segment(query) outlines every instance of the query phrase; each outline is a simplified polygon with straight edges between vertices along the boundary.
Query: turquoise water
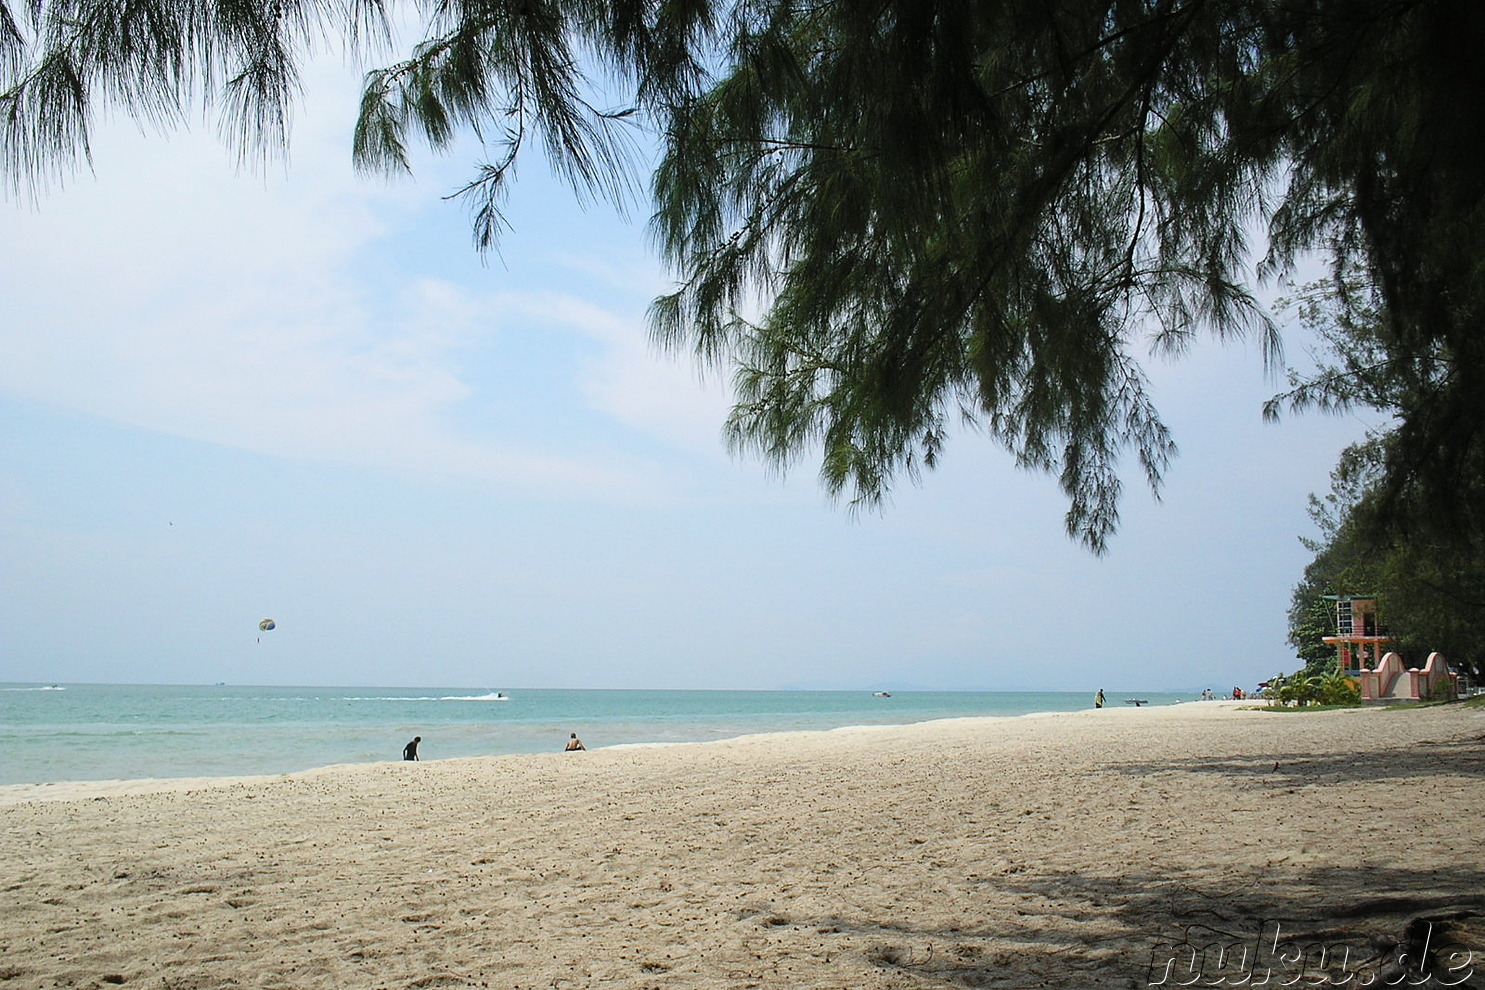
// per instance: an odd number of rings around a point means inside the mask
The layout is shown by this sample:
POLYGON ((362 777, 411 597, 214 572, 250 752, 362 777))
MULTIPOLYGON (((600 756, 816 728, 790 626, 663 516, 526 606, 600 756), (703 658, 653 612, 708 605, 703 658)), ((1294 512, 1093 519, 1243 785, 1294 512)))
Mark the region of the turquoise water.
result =
MULTIPOLYGON (((328 765, 399 759, 404 743, 421 735, 423 759, 557 751, 573 731, 590 747, 709 741, 756 733, 907 723, 966 716, 1012 716, 1092 707, 1088 692, 893 692, 890 698, 876 698, 870 692, 780 691, 510 690, 502 701, 488 688, 318 688, 295 687, 0 684, 0 784, 166 777, 231 776, 290 772, 328 765)), ((1192 697, 1145 692, 1151 704, 1167 704, 1192 697)))

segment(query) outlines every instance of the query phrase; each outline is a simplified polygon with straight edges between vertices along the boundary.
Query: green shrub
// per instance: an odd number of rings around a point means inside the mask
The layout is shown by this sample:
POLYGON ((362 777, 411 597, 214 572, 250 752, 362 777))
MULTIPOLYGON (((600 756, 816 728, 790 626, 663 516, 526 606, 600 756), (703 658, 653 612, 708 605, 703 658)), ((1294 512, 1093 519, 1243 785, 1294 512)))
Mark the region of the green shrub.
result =
POLYGON ((1361 701, 1360 687, 1357 681, 1336 670, 1325 677, 1320 683, 1320 702, 1327 705, 1359 705, 1361 701))
POLYGON ((1457 690, 1453 681, 1448 678, 1445 678, 1435 682, 1429 693, 1428 700, 1439 702, 1452 701, 1457 698, 1457 690))
POLYGON ((1307 707, 1316 705, 1333 706, 1353 706, 1361 703, 1359 686, 1356 681, 1336 669, 1322 677, 1312 677, 1303 672, 1298 672, 1292 675, 1279 675, 1271 680, 1271 694, 1280 704, 1288 706, 1307 707))

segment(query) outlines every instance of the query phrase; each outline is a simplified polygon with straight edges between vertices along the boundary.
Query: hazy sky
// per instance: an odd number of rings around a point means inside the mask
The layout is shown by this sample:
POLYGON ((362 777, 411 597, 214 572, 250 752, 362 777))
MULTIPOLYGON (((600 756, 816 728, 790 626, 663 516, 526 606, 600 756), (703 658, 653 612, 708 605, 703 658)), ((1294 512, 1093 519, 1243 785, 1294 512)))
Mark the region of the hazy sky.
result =
MULTIPOLYGON (((982 436, 960 436, 920 488, 904 482, 883 514, 854 515, 825 498, 810 462, 780 480, 755 462, 730 458, 720 440, 726 388, 648 346, 645 306, 668 285, 639 221, 627 225, 602 206, 584 210, 533 166, 522 170, 501 255, 484 261, 472 250, 464 208, 440 198, 467 177, 476 150, 419 163, 417 180, 388 183, 355 177, 348 162, 357 72, 335 68, 313 72, 288 167, 241 175, 208 126, 159 138, 116 124, 96 140, 96 167, 31 202, 0 202, 0 681, 538 687, 1227 690, 1297 666, 1284 639, 1288 595, 1307 559, 1305 495, 1323 489, 1339 448, 1362 435, 1362 421, 1313 415, 1266 426, 1259 405, 1273 391, 1255 345, 1204 343, 1182 361, 1150 360, 1157 401, 1181 448, 1160 504, 1128 473, 1122 527, 1105 558, 1094 558, 1063 535, 1064 500, 1053 478, 1024 474, 982 436)), ((1288 358, 1303 363, 1304 341, 1288 338, 1288 358)))

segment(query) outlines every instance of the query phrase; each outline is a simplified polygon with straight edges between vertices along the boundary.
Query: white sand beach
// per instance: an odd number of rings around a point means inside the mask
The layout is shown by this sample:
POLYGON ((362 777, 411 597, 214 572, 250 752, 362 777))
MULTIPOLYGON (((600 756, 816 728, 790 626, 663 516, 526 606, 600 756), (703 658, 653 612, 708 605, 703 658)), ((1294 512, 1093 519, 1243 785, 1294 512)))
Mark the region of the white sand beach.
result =
MULTIPOLYGON (((0 987, 286 988, 700 988, 1145 987, 1155 982, 1151 963, 1190 927, 1257 939, 1262 926, 1281 920, 1286 937, 1356 947, 1349 968, 1386 965, 1407 925, 1476 952, 1485 967, 1485 710, 1455 706, 1274 715, 1231 704, 1201 704, 750 737, 721 743, 342 767, 271 778, 13 786, 0 791, 0 987)), ((1480 985, 1483 977, 1456 965, 1457 985, 1480 985)))

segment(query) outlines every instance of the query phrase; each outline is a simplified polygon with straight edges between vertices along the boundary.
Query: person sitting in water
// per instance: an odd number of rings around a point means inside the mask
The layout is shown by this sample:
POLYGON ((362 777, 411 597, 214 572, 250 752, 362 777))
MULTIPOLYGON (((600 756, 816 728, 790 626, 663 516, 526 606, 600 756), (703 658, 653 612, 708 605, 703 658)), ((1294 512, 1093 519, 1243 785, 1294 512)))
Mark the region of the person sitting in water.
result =
POLYGON ((565 751, 569 752, 576 751, 585 751, 585 747, 575 733, 572 733, 569 740, 566 745, 565 751))
POLYGON ((419 761, 418 748, 421 741, 421 737, 417 736, 404 747, 403 758, 406 761, 419 761))

